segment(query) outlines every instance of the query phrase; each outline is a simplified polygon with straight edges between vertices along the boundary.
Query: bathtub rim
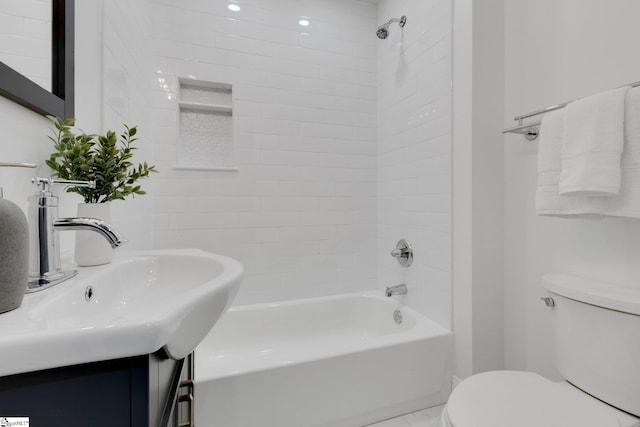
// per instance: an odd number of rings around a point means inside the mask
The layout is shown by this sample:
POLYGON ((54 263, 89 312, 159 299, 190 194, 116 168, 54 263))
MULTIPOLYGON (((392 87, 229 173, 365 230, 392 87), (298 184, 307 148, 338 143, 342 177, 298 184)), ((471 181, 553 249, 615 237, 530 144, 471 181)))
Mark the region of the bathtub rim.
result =
MULTIPOLYGON (((406 330, 376 337, 370 340, 363 340, 347 343, 336 351, 335 347, 330 349, 326 348, 317 348, 312 355, 307 347, 302 351, 294 351, 295 358, 287 357, 283 359, 279 353, 269 356, 261 357, 259 363, 253 363, 240 369, 232 370, 226 370, 221 373, 213 373, 202 357, 196 356, 196 367, 195 382, 213 381, 236 376, 249 374, 287 367, 350 354, 354 354, 401 345, 436 339, 444 339, 453 340, 453 332, 395 298, 382 296, 382 291, 365 291, 281 301, 232 306, 228 311, 237 312, 253 311, 266 309, 273 310, 283 307, 295 306, 348 298, 366 298, 380 301, 402 311, 403 315, 410 315, 414 320, 414 326, 406 330)), ((209 344, 208 340, 210 332, 196 349, 196 354, 201 346, 209 344)))

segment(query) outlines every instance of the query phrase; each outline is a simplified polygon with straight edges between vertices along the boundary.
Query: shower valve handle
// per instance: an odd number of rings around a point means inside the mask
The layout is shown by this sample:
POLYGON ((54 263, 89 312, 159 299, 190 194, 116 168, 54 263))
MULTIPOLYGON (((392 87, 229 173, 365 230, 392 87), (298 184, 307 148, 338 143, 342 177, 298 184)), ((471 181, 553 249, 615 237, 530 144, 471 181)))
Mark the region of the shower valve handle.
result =
POLYGON ((404 249, 405 250, 399 249, 395 249, 390 252, 392 257, 398 258, 402 257, 406 257, 406 255, 410 253, 408 250, 404 249))
POLYGON ((395 249, 390 252, 391 256, 397 259, 400 264, 404 267, 408 267, 412 264, 413 260, 413 251, 411 246, 407 240, 401 239, 397 244, 395 249))

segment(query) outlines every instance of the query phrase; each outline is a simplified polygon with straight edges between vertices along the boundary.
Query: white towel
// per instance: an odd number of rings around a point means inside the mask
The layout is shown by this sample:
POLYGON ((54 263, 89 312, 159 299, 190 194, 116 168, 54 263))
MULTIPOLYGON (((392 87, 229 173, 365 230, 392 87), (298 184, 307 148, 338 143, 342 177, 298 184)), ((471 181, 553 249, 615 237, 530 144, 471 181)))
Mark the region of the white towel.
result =
POLYGON ((538 176, 538 184, 536 192, 536 210, 539 215, 544 215, 561 214, 571 206, 567 205, 570 201, 568 197, 560 198, 558 187, 561 168, 561 158, 562 142, 564 126, 564 110, 559 110, 546 114, 541 121, 538 152, 538 162, 537 166, 538 176))
POLYGON ((613 197, 599 198, 588 197, 587 202, 598 207, 597 212, 605 215, 640 218, 640 88, 633 88, 628 90, 625 102, 624 145, 621 161, 621 183, 619 195, 613 197))
POLYGON ((625 102, 624 123, 624 145, 621 161, 621 181, 619 194, 605 197, 589 196, 578 194, 560 195, 558 189, 561 145, 558 134, 563 132, 563 117, 560 111, 547 114, 542 121, 540 136, 538 159, 538 168, 539 176, 536 194, 536 206, 538 215, 574 215, 595 214, 636 218, 640 218, 640 87, 628 90, 625 102))
POLYGON ((558 192, 563 195, 574 194, 593 196, 609 196, 618 194, 620 189, 621 175, 620 164, 624 138, 624 123, 625 97, 628 87, 624 87, 601 93, 573 102, 565 107, 565 120, 562 150, 562 165, 558 192))

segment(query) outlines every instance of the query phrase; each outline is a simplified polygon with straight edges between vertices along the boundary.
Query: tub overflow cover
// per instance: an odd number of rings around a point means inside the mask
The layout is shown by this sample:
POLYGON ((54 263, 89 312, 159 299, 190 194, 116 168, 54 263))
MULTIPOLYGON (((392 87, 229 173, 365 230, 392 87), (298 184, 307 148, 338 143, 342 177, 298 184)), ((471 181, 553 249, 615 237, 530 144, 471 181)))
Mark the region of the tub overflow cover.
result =
POLYGON ((403 320, 403 318, 402 314, 400 310, 395 310, 393 316, 394 320, 397 324, 401 324, 403 320))

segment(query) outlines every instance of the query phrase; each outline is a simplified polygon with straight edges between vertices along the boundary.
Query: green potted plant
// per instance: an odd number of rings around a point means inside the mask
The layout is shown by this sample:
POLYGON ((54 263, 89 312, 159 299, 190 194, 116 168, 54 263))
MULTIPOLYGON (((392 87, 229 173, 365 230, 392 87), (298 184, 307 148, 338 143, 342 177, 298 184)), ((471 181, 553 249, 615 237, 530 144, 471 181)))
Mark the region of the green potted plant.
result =
MULTIPOLYGON (((48 116, 54 125, 53 136, 48 137, 54 144, 55 150, 45 162, 52 170, 55 177, 70 180, 95 181, 95 188, 77 187, 70 187, 65 191, 79 194, 85 202, 78 205, 78 216, 98 218, 110 222, 110 202, 116 200, 125 200, 125 197, 146 194, 137 181, 149 177, 151 173, 156 172, 155 166, 144 163, 134 164, 131 160, 136 149, 133 145, 136 140, 137 127, 124 125, 124 130, 119 136, 113 131, 109 130, 103 135, 87 134, 74 128, 75 118, 64 119, 48 116)), ((113 253, 107 242, 90 232, 76 232, 76 262, 82 266, 103 264, 111 261, 113 253)))

